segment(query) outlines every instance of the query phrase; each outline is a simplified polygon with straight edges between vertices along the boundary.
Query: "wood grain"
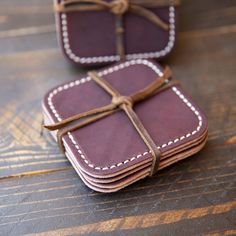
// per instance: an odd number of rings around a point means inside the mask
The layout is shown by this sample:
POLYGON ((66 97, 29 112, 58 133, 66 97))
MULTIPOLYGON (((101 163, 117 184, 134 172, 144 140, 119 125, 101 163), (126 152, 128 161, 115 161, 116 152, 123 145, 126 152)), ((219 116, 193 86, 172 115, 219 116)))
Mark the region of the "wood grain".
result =
POLYGON ((236 85, 235 79, 236 69, 236 2, 228 0, 183 1, 180 8, 178 44, 174 52, 161 63, 171 65, 175 77, 179 79, 184 87, 205 111, 209 120, 209 139, 205 148, 199 153, 160 172, 156 176, 140 181, 117 193, 109 194, 96 193, 85 186, 75 172, 50 135, 46 131, 41 136, 41 102, 45 93, 48 89, 66 81, 73 80, 85 72, 68 64, 58 49, 51 0, 10 0, 1 0, 0 5, 0 180, 0 235, 121 235, 236 235, 236 97, 235 93, 236 85))
POLYGON ((230 211, 236 207, 236 201, 223 204, 202 208, 189 209, 183 210, 178 210, 159 213, 156 213, 138 216, 132 216, 121 218, 104 221, 97 223, 80 226, 67 229, 61 230, 50 231, 45 233, 33 234, 34 235, 49 235, 51 236, 60 234, 61 235, 69 235, 78 233, 82 234, 94 232, 111 232, 117 230, 127 230, 132 229, 147 228, 152 227, 158 225, 170 224, 175 223, 184 219, 188 220, 196 218, 199 218, 211 215, 220 214, 230 211))

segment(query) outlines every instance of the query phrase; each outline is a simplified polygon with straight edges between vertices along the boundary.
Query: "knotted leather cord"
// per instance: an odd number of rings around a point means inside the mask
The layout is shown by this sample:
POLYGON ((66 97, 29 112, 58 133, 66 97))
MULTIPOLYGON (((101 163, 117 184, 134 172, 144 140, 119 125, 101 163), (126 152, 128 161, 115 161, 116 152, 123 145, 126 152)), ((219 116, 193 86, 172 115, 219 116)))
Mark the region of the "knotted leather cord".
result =
POLYGON ((125 31, 123 21, 123 15, 129 11, 133 13, 141 16, 147 19, 153 23, 157 26, 165 30, 169 30, 169 25, 166 23, 158 16, 147 7, 154 7, 169 5, 176 5, 180 2, 177 0, 140 0, 136 2, 138 3, 133 3, 129 0, 113 0, 109 2, 105 0, 66 0, 68 1, 63 1, 59 3, 55 3, 55 11, 62 13, 74 12, 75 11, 97 11, 107 9, 111 12, 116 15, 116 47, 117 53, 120 57, 121 61, 125 59, 125 44, 124 35, 125 31))
POLYGON ((114 87, 101 77, 94 71, 87 73, 93 81, 94 81, 109 94, 111 95, 112 99, 110 104, 81 113, 75 115, 65 119, 57 123, 50 125, 45 125, 45 129, 46 128, 52 131, 54 130, 58 130, 57 135, 57 139, 60 147, 64 152, 64 147, 62 138, 69 132, 72 132, 112 114, 120 109, 124 111, 139 134, 140 136, 151 152, 153 159, 150 175, 152 175, 157 172, 160 160, 160 152, 157 147, 133 109, 134 104, 138 103, 160 92, 173 86, 178 83, 177 81, 173 82, 168 82, 171 76, 171 72, 168 66, 164 71, 163 76, 158 78, 153 82, 149 85, 143 89, 129 96, 122 96, 114 87), (85 119, 80 122, 76 122, 83 118, 85 119))

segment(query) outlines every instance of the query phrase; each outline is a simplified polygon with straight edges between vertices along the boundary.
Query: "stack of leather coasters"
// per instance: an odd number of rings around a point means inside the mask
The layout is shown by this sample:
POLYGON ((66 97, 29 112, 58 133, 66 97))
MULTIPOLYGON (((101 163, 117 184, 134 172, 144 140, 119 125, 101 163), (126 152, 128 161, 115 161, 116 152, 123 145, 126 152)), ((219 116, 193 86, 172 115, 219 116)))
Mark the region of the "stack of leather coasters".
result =
POLYGON ((68 60, 73 63, 81 66, 104 65, 126 59, 130 60, 135 59, 159 59, 168 55, 174 47, 176 39, 178 6, 181 2, 178 0, 54 0, 54 5, 58 37, 59 42, 63 53, 68 60))
POLYGON ((202 111, 188 95, 184 92, 179 83, 173 80, 169 69, 164 69, 157 63, 143 59, 137 59, 116 64, 98 71, 93 71, 75 81, 71 81, 52 89, 46 94, 43 104, 43 111, 45 119, 45 125, 51 132, 81 178, 88 187, 100 192, 114 192, 148 176, 154 175, 160 170, 194 154, 201 150, 206 141, 208 127, 206 118, 202 111))

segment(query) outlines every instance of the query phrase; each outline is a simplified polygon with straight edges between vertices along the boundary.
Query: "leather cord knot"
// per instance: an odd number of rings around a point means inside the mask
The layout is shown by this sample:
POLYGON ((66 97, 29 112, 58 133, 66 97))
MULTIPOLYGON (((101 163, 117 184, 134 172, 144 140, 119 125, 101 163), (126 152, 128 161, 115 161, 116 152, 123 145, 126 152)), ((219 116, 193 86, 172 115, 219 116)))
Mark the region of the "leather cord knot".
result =
POLYGON ((111 3, 111 9, 110 9, 112 13, 114 13, 116 15, 122 15, 126 12, 128 11, 129 5, 129 0, 113 0, 111 3))
POLYGON ((115 106, 119 107, 124 104, 129 106, 131 107, 133 106, 133 102, 131 97, 127 96, 116 96, 112 98, 112 104, 117 105, 115 106))

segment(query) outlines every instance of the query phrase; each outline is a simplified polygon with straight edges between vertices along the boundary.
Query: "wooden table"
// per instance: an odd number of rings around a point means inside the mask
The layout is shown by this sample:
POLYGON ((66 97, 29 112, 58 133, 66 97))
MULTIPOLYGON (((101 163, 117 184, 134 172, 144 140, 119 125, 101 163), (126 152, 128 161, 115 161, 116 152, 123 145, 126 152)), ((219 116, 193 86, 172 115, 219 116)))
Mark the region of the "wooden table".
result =
POLYGON ((57 84, 74 79, 84 71, 71 67, 63 57, 57 44, 51 0, 1 0, 0 5, 0 179, 0 235, 20 235, 24 234, 45 235, 76 235, 80 234, 97 235, 236 235, 236 69, 236 2, 228 0, 183 1, 180 11, 180 30, 177 49, 162 63, 171 65, 175 76, 205 111, 209 119, 210 130, 208 143, 201 152, 162 171, 154 177, 143 180, 117 193, 111 194, 103 194, 92 191, 85 186, 47 132, 40 136, 41 112, 41 101, 46 91, 57 84))

